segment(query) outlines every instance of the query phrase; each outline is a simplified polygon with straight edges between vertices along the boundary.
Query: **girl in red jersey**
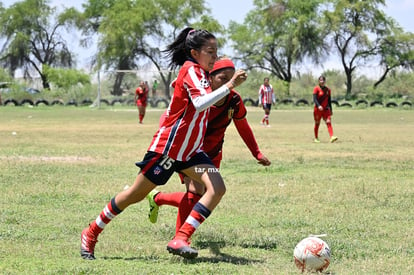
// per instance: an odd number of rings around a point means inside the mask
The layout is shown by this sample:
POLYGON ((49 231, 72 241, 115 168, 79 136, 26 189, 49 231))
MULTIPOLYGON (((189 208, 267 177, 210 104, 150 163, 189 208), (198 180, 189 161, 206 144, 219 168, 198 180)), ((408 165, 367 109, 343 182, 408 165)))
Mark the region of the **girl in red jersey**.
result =
POLYGON ((330 141, 331 143, 335 142, 338 138, 333 135, 333 130, 331 122, 331 117, 333 114, 332 110, 331 97, 331 90, 326 85, 326 80, 325 76, 320 76, 318 80, 319 85, 315 86, 313 92, 314 110, 313 115, 314 113, 314 122, 315 120, 314 129, 314 133, 315 137, 314 142, 319 143, 320 141, 318 137, 318 132, 321 119, 323 119, 326 123, 330 137, 330 141))
POLYGON ((247 74, 241 70, 236 72, 232 79, 224 85, 212 92, 208 79, 208 71, 212 69, 217 58, 217 41, 214 35, 204 30, 197 30, 190 28, 185 28, 178 36, 174 42, 167 47, 166 53, 171 58, 170 67, 182 66, 178 74, 173 95, 165 117, 159 129, 154 136, 146 154, 141 162, 135 163, 141 169, 131 187, 117 194, 105 207, 96 219, 81 232, 81 256, 85 259, 95 259, 94 250, 98 236, 107 224, 130 205, 138 202, 145 198, 147 194, 157 186, 165 184, 174 172, 179 172, 204 185, 207 190, 194 207, 187 219, 167 246, 168 252, 187 258, 195 258, 199 252, 189 246, 188 240, 198 227, 210 214, 220 201, 226 190, 222 177, 216 170, 211 161, 202 150, 202 145, 206 130, 209 107, 231 92, 229 91, 246 80, 247 74))
MULTIPOLYGON (((260 151, 252 131, 247 121, 246 116, 247 111, 239 94, 232 89, 229 94, 212 106, 210 108, 209 120, 206 135, 203 142, 204 150, 211 159, 214 165, 219 169, 222 156, 222 149, 226 128, 233 120, 240 135, 252 154, 258 161, 258 163, 268 167, 271 163, 260 151)), ((157 221, 159 206, 164 205, 169 205, 178 207, 178 212, 176 226, 176 233, 179 230, 194 206, 205 192, 205 187, 201 184, 193 181, 187 177, 182 180, 186 184, 187 192, 164 193, 154 190, 149 193, 147 197, 149 201, 150 207, 149 220, 154 223, 157 221)), ((213 90, 218 88, 229 81, 232 77, 235 71, 234 63, 229 59, 225 58, 217 61, 214 66, 213 70, 210 71, 209 79, 213 90)))
POLYGON ((270 127, 269 122, 269 117, 272 104, 274 104, 276 99, 272 85, 269 82, 269 78, 265 77, 267 78, 264 78, 264 84, 261 85, 259 91, 259 106, 263 106, 263 107, 265 114, 261 122, 261 124, 270 127))
POLYGON ((140 84, 139 88, 138 86, 135 92, 135 99, 136 103, 139 113, 139 123, 142 124, 143 118, 144 118, 146 109, 147 103, 148 90, 146 89, 145 84, 142 80, 140 83, 140 84))

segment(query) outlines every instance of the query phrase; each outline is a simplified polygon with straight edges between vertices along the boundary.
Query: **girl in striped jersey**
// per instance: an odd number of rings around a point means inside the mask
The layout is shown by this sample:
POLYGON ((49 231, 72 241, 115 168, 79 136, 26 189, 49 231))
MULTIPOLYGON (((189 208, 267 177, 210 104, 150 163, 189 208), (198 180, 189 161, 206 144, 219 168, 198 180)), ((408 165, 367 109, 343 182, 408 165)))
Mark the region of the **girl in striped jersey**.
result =
MULTIPOLYGON (((272 164, 260 151, 254 135, 246 119, 247 111, 240 95, 237 91, 231 90, 229 95, 225 97, 210 107, 209 121, 205 138, 203 144, 203 149, 211 159, 215 167, 219 168, 222 158, 222 149, 226 130, 229 125, 233 121, 240 135, 252 154, 261 165, 266 166, 272 164)), ((158 191, 155 189, 147 195, 150 207, 149 218, 152 223, 157 222, 159 207, 162 205, 168 205, 178 207, 178 211, 176 225, 176 234, 186 220, 194 206, 205 192, 204 185, 200 184, 180 175, 183 183, 186 184, 186 192, 180 192, 166 193, 158 191)), ((235 67, 232 61, 227 58, 222 58, 216 62, 209 75, 211 85, 213 89, 217 89, 231 79, 235 71, 235 67)))
POLYGON ((265 114, 261 122, 262 125, 267 125, 269 128, 269 117, 272 104, 274 104, 276 99, 272 85, 269 82, 269 78, 265 77, 267 78, 264 78, 264 84, 261 85, 259 91, 259 106, 262 105, 264 110, 265 114))
POLYGON ((147 194, 157 186, 165 184, 174 172, 179 172, 204 185, 206 191, 192 211, 173 239, 167 244, 167 250, 171 253, 187 258, 193 258, 198 255, 198 251, 189 246, 188 240, 198 227, 210 214, 220 201, 226 190, 222 177, 206 154, 202 150, 203 139, 206 132, 209 111, 209 107, 231 92, 231 90, 246 80, 247 74, 241 70, 237 71, 229 81, 213 92, 208 81, 208 72, 212 69, 217 58, 217 41, 214 35, 204 30, 198 30, 187 28, 180 33, 175 41, 167 47, 166 53, 171 60, 170 67, 182 66, 175 83, 174 93, 164 119, 153 139, 143 160, 135 164, 141 169, 132 186, 116 195, 106 206, 95 220, 81 232, 81 256, 85 259, 95 259, 94 250, 98 236, 109 222, 130 205, 138 202, 145 198, 147 194))

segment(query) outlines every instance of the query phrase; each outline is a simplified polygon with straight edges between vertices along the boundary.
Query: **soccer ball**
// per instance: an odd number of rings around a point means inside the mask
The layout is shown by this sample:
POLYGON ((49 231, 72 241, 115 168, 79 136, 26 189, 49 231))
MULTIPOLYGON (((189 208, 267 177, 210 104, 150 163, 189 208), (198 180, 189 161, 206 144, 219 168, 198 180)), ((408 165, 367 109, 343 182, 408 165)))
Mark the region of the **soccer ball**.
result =
POLYGON ((330 249, 327 243, 321 239, 317 237, 307 237, 299 242, 296 246, 294 250, 294 260, 296 265, 302 272, 306 271, 317 272, 321 272, 325 270, 329 266, 330 262, 330 249))

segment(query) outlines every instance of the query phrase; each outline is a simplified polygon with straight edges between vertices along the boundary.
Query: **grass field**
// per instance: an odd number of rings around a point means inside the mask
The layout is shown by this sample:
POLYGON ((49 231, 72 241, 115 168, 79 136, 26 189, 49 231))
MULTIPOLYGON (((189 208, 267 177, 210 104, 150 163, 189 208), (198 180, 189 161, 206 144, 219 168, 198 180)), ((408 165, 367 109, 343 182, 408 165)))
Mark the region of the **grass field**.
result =
MULTIPOLYGON (((414 274, 414 111, 384 108, 374 108, 363 110, 336 109, 333 119, 334 130, 340 141, 330 145, 325 124, 320 127, 320 144, 313 144, 313 117, 310 109, 273 110, 271 114, 271 128, 263 128, 258 123, 262 115, 261 108, 249 107, 248 118, 263 153, 271 159, 272 165, 266 168, 257 164, 232 125, 227 132, 221 171, 227 186, 227 192, 219 206, 193 236, 193 246, 199 249, 199 257, 194 260, 187 260, 168 254, 166 247, 174 232, 176 208, 162 207, 157 225, 147 221, 147 201, 131 206, 106 227, 96 247, 96 261, 83 261, 79 254, 81 230, 97 216, 110 199, 127 185, 131 185, 137 172, 134 162, 141 160, 156 130, 161 110, 149 109, 143 125, 137 124, 137 113, 135 109, 124 107, 94 109, 70 107, 0 107, 0 274, 298 274, 292 255, 296 243, 310 234, 328 234, 324 239, 332 249, 331 264, 327 271, 331 274, 414 274)), ((184 190, 175 175, 167 185, 159 188, 164 191, 184 190)))

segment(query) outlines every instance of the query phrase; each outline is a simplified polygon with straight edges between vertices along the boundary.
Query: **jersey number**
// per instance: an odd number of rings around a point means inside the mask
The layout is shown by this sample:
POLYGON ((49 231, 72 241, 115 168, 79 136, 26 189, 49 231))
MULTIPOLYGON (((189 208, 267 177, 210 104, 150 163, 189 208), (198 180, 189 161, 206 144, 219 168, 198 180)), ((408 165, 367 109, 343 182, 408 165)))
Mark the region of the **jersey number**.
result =
POLYGON ((170 158, 170 157, 164 155, 162 158, 164 159, 160 162, 160 164, 165 170, 169 170, 172 166, 174 164, 175 160, 170 158))

